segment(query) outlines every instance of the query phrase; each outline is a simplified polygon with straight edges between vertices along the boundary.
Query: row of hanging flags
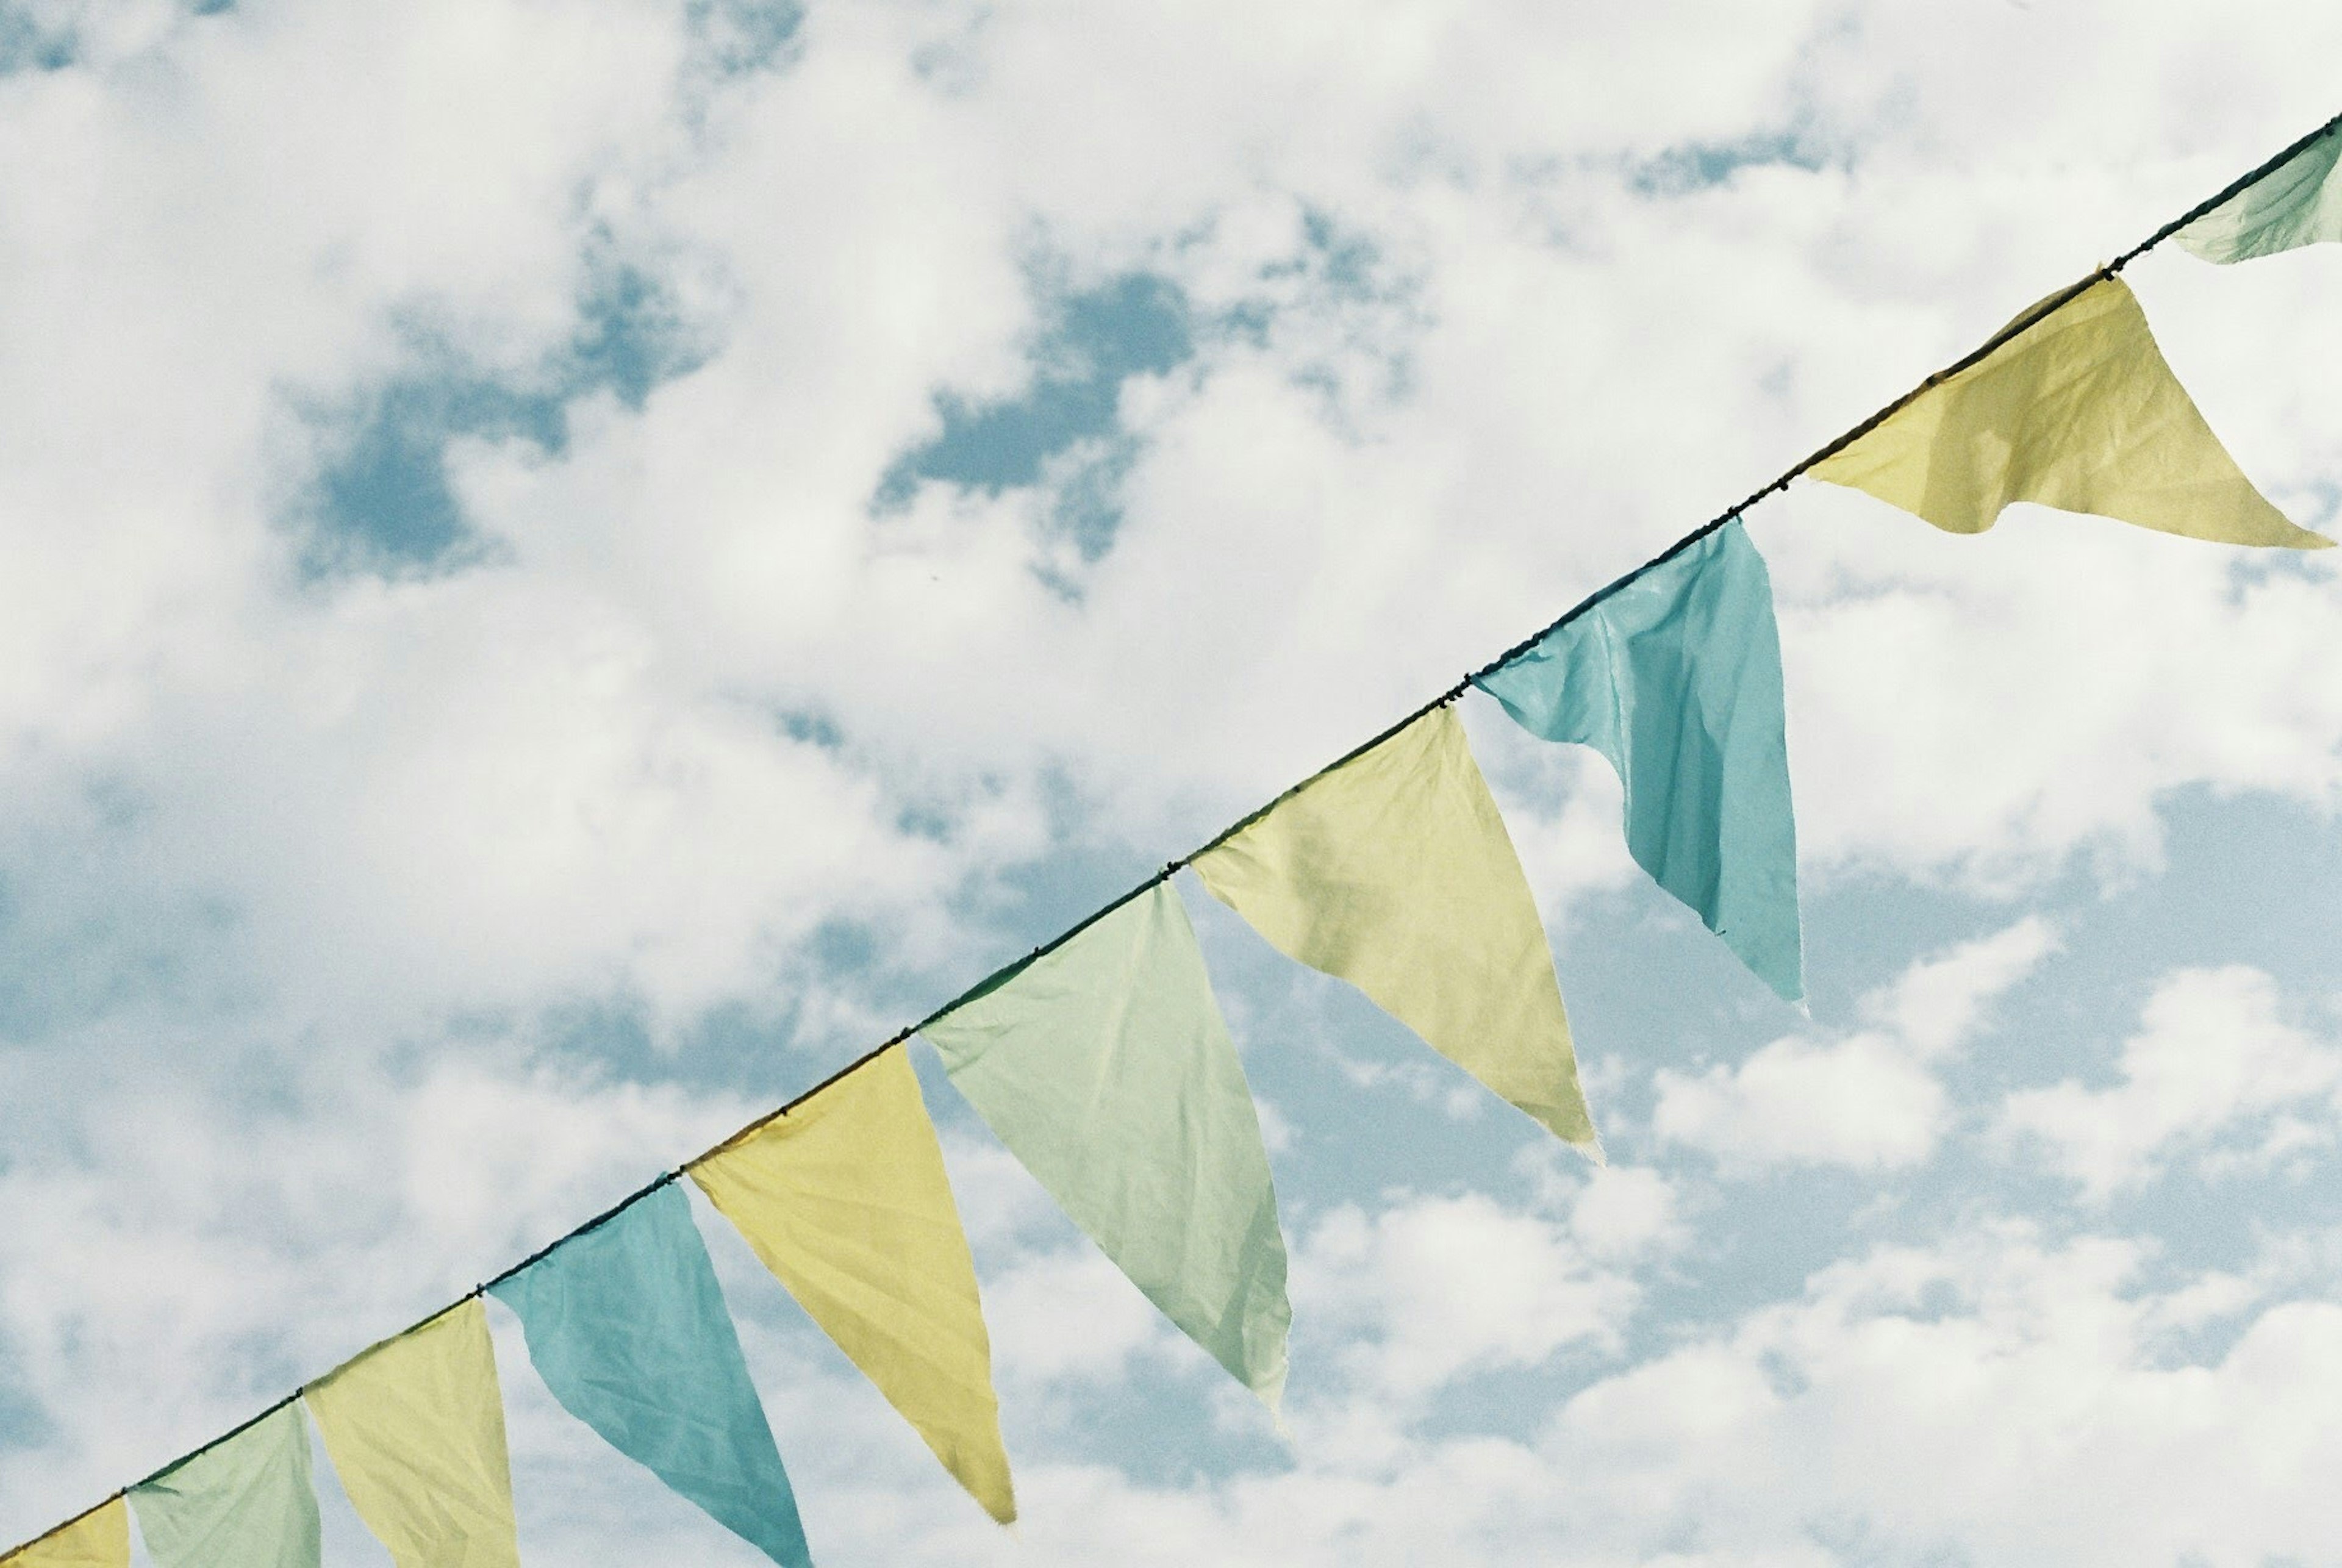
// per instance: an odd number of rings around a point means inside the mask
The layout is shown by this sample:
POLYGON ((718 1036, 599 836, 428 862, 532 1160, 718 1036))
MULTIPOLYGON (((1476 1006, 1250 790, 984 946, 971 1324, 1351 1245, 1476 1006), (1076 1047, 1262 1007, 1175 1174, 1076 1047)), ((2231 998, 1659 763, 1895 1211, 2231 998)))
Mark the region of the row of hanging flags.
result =
MULTIPOLYGON (((1082 1229, 1172 1322, 1275 1410, 1286 1376, 1286 1253, 1257 1114, 1172 874, 1181 865, 1293 960, 1344 980, 1566 1143, 1600 1157, 1548 945, 1531 892, 1451 704, 1476 684, 1535 735, 1601 752, 1622 779, 1632 857, 1784 999, 1802 995, 1802 959, 1781 666, 1768 575, 1735 509, 1431 704, 918 1026, 958 1092, 1082 1229)), ((515 1568, 518 1559, 504 1417, 483 1294, 514 1312, 536 1373, 565 1409, 779 1564, 810 1563, 792 1491, 681 1182, 685 1174, 996 1521, 1016 1517, 975 1271, 929 1115, 904 1049, 910 1032, 436 1316, 367 1351, 251 1423, 3 1559, 5 1568, 125 1568, 132 1513, 158 1568, 315 1568, 322 1546, 307 1423, 314 1423, 347 1498, 400 1568, 515 1568)), ((2331 543, 2288 522, 2241 474, 2166 364, 2117 264, 2023 314, 1982 350, 1773 485, 1800 474, 1867 492, 1950 532, 1976 534, 2018 500, 2226 544, 2305 548, 2331 543)), ((2171 235, 2197 255, 2227 264, 2342 236, 2341 117, 2122 260, 2171 235)))

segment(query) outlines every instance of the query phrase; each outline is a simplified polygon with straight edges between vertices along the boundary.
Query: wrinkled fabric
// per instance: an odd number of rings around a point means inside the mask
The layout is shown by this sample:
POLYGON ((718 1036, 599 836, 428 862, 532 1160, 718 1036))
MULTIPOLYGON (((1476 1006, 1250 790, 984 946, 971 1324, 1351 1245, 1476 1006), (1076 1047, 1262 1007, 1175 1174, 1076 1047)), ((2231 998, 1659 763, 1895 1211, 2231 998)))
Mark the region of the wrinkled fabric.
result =
POLYGON ((1002 1523, 1016 1516, 1009 1468, 1000 1435, 988 1342, 973 1263, 935 1133, 906 1053, 897 1048, 854 1071, 746 1139, 694 1165, 688 1173, 796 1299, 912 1424, 947 1469, 1002 1523))
POLYGON ((308 1386, 304 1394, 345 1495, 398 1568, 516 1568, 519 1562, 503 1404, 484 1303, 475 1296, 308 1386))
POLYGON ((925 1029, 960 1093, 1077 1224, 1166 1316, 1275 1409, 1286 1373, 1286 1253, 1256 1110, 1214 996, 1187 914, 1174 888, 1163 882, 925 1029))
POLYGON ((616 1448, 785 1568, 809 1568, 809 1556, 794 1498, 710 1262, 680 1186, 670 1182, 601 1224, 567 1241, 519 1273, 489 1289, 519 1316, 533 1364, 560 1403, 616 1448))
POLYGON ((2331 127, 2283 163, 2216 208, 2176 232, 2173 237, 2194 255, 2217 264, 2228 264, 2267 255, 2316 243, 2342 241, 2342 126, 2331 127))
POLYGON ((1607 757, 1622 781, 1626 839, 1634 858, 1662 887, 1697 913, 1759 978, 1787 1001, 1803 995, 1795 828, 1787 754, 1782 666, 1768 577, 1761 557, 1736 520, 1636 579, 1476 684, 1498 700, 1516 721, 1544 740, 1587 744, 1607 757))
POLYGON ((1286 955, 1351 984, 1430 1044, 1565 1141, 1598 1154, 1598 1144, 1580 1085, 1568 1024, 1543 926, 1513 845, 1452 710, 1444 705, 1315 780, 1191 864, 1208 889, 1286 955))
POLYGON ((159 1568, 320 1568, 321 1526, 313 1482, 309 1433, 297 1400, 285 1405, 237 1434, 183 1462, 159 1478, 131 1489, 130 1498, 147 1552, 159 1568))
POLYGON ((117 1496, 71 1524, 0 1557, 0 1568, 128 1568, 130 1555, 128 1507, 125 1499, 117 1496))
POLYGON ((1981 361, 1927 389, 1873 429, 1808 471, 1815 478, 1867 492, 1949 532, 1975 534, 1990 527, 2004 507, 2017 500, 2114 518, 2167 533, 2235 544, 2317 548, 2333 542, 2296 526, 2257 493, 2222 446, 2166 363, 2133 294, 2119 278, 2104 278, 2000 345, 1981 361))

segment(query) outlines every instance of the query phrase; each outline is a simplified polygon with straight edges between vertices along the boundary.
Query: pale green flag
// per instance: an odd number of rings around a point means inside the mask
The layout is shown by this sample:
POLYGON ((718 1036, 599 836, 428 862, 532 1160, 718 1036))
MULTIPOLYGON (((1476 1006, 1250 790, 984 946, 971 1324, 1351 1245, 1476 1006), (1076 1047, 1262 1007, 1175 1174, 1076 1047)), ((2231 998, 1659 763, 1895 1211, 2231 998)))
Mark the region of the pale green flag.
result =
POLYGON ((519 1568, 502 1398, 483 1303, 474 1296, 397 1338, 369 1351, 304 1392, 345 1494, 399 1568, 519 1568))
POLYGON ((321 1568, 321 1528, 313 1483, 309 1433, 298 1402, 291 1402, 225 1441, 189 1458, 158 1478, 131 1489, 131 1500, 145 1545, 158 1568, 321 1568))
POLYGON ((1598 1143, 1579 1084, 1570 1034, 1543 925, 1509 837, 1452 710, 1443 704, 1367 751, 1319 776, 1191 864, 1210 891, 1287 955, 1349 983, 1500 1095, 1566 1141, 1598 1154, 1598 1143))
POLYGON ((1275 1409, 1286 1373, 1286 1254, 1256 1107, 1216 1003, 1190 923, 1176 891, 1164 882, 925 1029, 958 1090, 1068 1214, 1176 1325, 1275 1409))
POLYGON ((70 1523, 0 1557, 0 1568, 128 1568, 130 1558, 127 1508, 124 1498, 117 1496, 70 1523))
POLYGON ((2205 260, 2224 265, 2267 255, 2316 243, 2342 241, 2342 126, 2331 126, 2280 165, 2213 210, 2178 230, 2173 237, 2188 251, 2205 260))

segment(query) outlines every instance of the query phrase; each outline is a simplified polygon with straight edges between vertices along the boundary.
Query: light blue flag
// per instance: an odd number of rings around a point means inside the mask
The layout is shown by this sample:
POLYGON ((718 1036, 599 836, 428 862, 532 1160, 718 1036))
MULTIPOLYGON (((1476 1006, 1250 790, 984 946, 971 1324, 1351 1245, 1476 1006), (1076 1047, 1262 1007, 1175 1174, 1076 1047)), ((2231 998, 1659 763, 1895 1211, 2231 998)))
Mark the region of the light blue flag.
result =
POLYGON ((619 1450, 786 1568, 809 1568, 810 1560, 794 1498, 709 1259, 680 1185, 670 1182, 606 1223, 571 1240, 489 1291, 519 1315, 532 1362, 560 1403, 619 1450))
POLYGON ((1663 887, 1695 911, 1779 995, 1793 1002, 1803 994, 1794 821, 1786 750, 1783 677, 1769 581, 1762 560, 1736 520, 1622 587, 1476 683, 1542 739, 1590 745, 1609 758, 1624 784, 1626 838, 1633 856, 1663 887))
POLYGON ((130 1497, 148 1553, 159 1568, 317 1568, 321 1561, 321 1526, 312 1476, 310 1440, 300 1405, 293 1401, 238 1433, 184 1461, 159 1477, 131 1489, 130 1497))

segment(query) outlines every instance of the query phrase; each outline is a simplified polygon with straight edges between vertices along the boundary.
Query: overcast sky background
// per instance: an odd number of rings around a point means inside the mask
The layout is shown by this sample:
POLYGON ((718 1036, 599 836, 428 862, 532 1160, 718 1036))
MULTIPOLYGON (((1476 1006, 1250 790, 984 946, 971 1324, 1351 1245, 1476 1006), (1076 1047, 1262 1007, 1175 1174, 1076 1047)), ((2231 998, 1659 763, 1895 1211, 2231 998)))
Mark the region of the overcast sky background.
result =
MULTIPOLYGON (((1113 5, 0 0, 0 1543, 74 1513, 447 1299, 836 1066, 1434 693, 2342 106, 2342 9, 2140 2, 1113 5)), ((2021 507, 1983 538, 1950 538, 1861 495, 1802 486, 1749 518, 1779 594, 1806 898, 1811 1017, 1782 1005, 1625 858, 1616 782, 1593 754, 1530 742, 1476 694, 1463 711, 1546 911, 1611 1167, 1597 1174, 1333 983, 1297 970, 1185 885, 1267 1124, 1296 1273, 1289 1442, 1072 1231, 922 1060, 978 1260, 1023 1523, 996 1530, 717 1221, 706 1226, 822 1564, 2236 1564, 2341 1563, 2332 1493, 2342 1466, 2342 553, 2274 558, 2021 507)), ((2130 272, 2167 355, 2242 465, 2300 523, 2342 528, 2342 246, 2220 268, 2160 252, 2130 272)), ((582 1566, 758 1560, 555 1408, 495 1307, 526 1559, 582 1566)), ((326 1479, 330 1562, 385 1563, 326 1479)))

